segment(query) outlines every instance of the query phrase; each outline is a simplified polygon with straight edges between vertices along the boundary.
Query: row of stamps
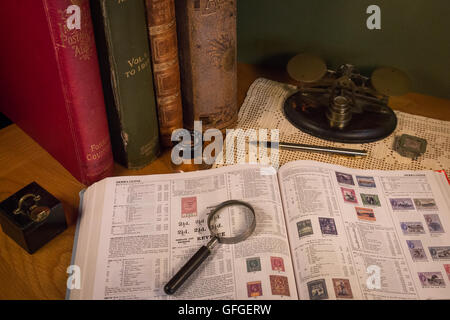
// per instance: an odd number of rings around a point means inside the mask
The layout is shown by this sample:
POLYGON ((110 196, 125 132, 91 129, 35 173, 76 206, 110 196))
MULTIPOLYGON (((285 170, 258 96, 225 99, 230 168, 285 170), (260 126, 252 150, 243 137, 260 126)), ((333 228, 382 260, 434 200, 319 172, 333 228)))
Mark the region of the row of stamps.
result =
MULTIPOLYGON (((358 184, 359 187, 368 188, 376 188, 376 184, 374 179, 373 177, 365 176, 356 176, 356 180, 358 184)), ((338 183, 351 186, 355 186, 355 183, 352 175, 340 172, 335 172, 338 183)))
MULTIPOLYGON (((446 288, 445 281, 442 272, 436 271, 438 272, 418 272, 418 277, 421 284, 423 288, 446 288)), ((329 299, 329 296, 325 279, 317 279, 319 280, 314 280, 307 283, 308 293, 311 300, 322 300, 329 299)), ((333 286, 336 299, 353 299, 353 295, 352 290, 349 279, 338 279, 335 278, 331 279, 333 286)), ((447 276, 450 282, 450 264, 445 264, 444 266, 447 276)))
MULTIPOLYGON (((423 211, 434 211, 438 210, 437 204, 434 199, 430 198, 391 198, 390 201, 393 211, 410 211, 414 210, 423 211)), ((377 207, 381 207, 381 203, 378 195, 374 194, 361 193, 360 195, 363 205, 377 207)), ((355 204, 359 204, 355 190, 349 188, 341 187, 341 191, 344 201, 348 203, 355 204)))
MULTIPOLYGON (((317 280, 311 281, 307 283, 308 293, 311 300, 324 300, 329 298, 327 287, 325 279, 319 279, 317 280)), ((353 299, 353 294, 349 279, 332 278, 331 280, 333 285, 335 296, 338 299, 353 299)))
MULTIPOLYGON (((363 204, 369 206, 373 206, 380 207, 381 205, 379 198, 379 196, 375 194, 369 194, 361 193, 360 196, 363 204)), ((345 202, 355 204, 359 204, 355 190, 349 188, 341 187, 341 191, 343 198, 345 202)))
MULTIPOLYGON (((400 226, 404 235, 417 235, 426 234, 425 229, 423 223, 419 221, 415 222, 400 222, 400 226)), ((441 222, 438 214, 426 214, 424 216, 428 229, 431 234, 437 234, 445 232, 441 222)))
POLYGON ((389 199, 393 210, 396 211, 412 211, 416 210, 421 211, 434 211, 438 210, 437 205, 434 199, 430 198, 419 198, 415 199, 407 198, 392 198, 394 199, 389 199))
MULTIPOLYGON (((290 296, 290 293, 288 279, 286 276, 274 275, 270 275, 269 278, 270 282, 271 294, 274 295, 286 296, 290 296)), ((264 296, 262 281, 253 281, 247 283, 247 292, 249 298, 256 297, 264 296)))
MULTIPOLYGON (((322 235, 338 235, 338 234, 334 218, 323 218, 319 217, 318 219, 322 235)), ((313 231, 312 223, 310 219, 308 219, 297 222, 297 227, 299 238, 314 234, 314 229, 313 231)))
MULTIPOLYGON (((407 240, 407 244, 413 261, 420 262, 428 262, 428 259, 426 253, 420 240, 407 240)), ((428 248, 430 254, 433 261, 450 260, 450 246, 434 246, 428 248)))
MULTIPOLYGON (((260 257, 252 257, 246 259, 246 265, 248 274, 249 273, 258 272, 262 271, 262 266, 260 257)), ((270 257, 272 271, 274 271, 285 272, 285 268, 284 261, 282 257, 270 257)))

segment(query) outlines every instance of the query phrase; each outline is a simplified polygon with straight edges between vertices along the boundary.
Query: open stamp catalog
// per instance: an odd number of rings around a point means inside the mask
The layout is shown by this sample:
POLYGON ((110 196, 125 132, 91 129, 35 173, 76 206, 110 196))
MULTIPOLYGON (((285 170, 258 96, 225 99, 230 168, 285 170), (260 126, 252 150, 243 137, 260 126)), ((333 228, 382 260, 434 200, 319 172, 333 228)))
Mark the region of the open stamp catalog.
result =
POLYGON ((296 161, 283 166, 278 170, 257 165, 237 165, 199 172, 163 175, 108 178, 88 188, 83 196, 72 264, 81 267, 81 289, 68 292, 69 299, 363 299, 450 299, 450 188, 444 174, 428 171, 374 171, 353 169, 310 161, 296 161), (166 296, 162 287, 210 237, 206 222, 208 213, 218 204, 230 199, 247 201, 256 209, 257 225, 254 234, 243 242, 233 245, 220 245, 174 296, 166 296))

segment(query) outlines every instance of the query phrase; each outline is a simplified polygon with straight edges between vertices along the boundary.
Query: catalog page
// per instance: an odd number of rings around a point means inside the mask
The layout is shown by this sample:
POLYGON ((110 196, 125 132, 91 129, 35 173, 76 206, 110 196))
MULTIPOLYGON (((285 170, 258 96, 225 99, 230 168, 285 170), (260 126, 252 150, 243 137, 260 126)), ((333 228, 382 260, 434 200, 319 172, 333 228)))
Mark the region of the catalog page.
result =
MULTIPOLYGON (((95 262, 95 275, 91 292, 83 292, 82 298, 91 297, 97 299, 289 299, 298 299, 276 171, 269 175, 261 167, 245 165, 184 174, 110 178, 105 181, 103 209, 92 214, 102 214, 98 240, 95 262), (208 213, 225 200, 245 200, 254 207, 258 224, 253 235, 245 241, 235 245, 219 244, 211 255, 174 296, 168 297, 163 290, 165 284, 190 258, 201 246, 206 244, 210 238, 207 222, 208 213)), ((228 227, 232 228, 232 220, 228 227)))
POLYGON ((449 188, 444 186, 442 177, 431 171, 424 172, 402 171, 393 172, 358 170, 309 161, 297 161, 283 166, 279 171, 279 179, 299 295, 301 299, 450 299, 450 227, 449 188))

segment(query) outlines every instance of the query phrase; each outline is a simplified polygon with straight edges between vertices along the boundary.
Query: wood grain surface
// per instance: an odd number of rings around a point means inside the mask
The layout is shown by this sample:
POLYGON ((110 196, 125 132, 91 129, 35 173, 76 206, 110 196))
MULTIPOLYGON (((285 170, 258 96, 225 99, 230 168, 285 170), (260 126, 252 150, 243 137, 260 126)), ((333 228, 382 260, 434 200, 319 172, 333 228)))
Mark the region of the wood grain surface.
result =
MULTIPOLYGON (((31 256, 0 230, 0 299, 64 299, 65 295, 67 276, 66 270, 70 263, 76 223, 79 198, 78 194, 85 186, 75 180, 62 166, 20 129, 15 124, 0 130, 0 201, 4 200, 31 182, 35 181, 51 193, 63 203, 69 226, 67 230, 38 251, 31 256)), ((440 99, 417 94, 409 94, 405 96, 392 99, 392 105, 402 111, 434 118, 450 121, 450 100, 440 99)), ((252 82, 260 76, 279 81, 292 82, 283 70, 263 68, 251 65, 238 64, 238 104, 241 105, 248 89, 252 82)), ((170 151, 165 151, 158 160, 140 171, 130 171, 116 164, 115 175, 141 175, 173 172, 170 161, 170 151)))

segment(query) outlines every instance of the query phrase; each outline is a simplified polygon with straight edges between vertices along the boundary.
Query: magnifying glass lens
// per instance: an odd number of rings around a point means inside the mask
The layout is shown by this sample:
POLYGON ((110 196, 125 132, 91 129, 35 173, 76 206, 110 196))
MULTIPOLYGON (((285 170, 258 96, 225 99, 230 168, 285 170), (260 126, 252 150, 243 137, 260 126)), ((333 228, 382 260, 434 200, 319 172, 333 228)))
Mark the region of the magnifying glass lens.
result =
POLYGON ((246 235, 252 224, 254 219, 254 216, 251 210, 247 207, 240 205, 235 205, 233 206, 226 207, 216 212, 212 218, 208 221, 209 223, 208 227, 212 234, 219 238, 219 242, 228 243, 220 240, 235 239, 236 243, 243 240, 239 238, 243 235, 246 235))

